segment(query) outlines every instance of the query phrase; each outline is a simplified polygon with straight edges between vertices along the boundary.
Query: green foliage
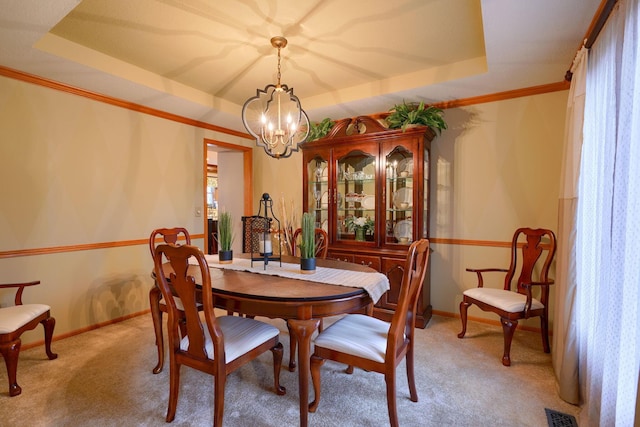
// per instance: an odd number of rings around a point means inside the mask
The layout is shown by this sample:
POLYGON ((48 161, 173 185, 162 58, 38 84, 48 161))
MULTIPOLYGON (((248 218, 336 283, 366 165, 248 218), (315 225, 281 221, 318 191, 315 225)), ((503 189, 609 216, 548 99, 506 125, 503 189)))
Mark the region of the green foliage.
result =
POLYGON ((219 214, 218 223, 218 241, 220 245, 220 251, 230 251, 234 239, 232 218, 231 213, 223 211, 219 214))
POLYGON ((311 141, 322 138, 328 134, 333 127, 335 123, 329 118, 324 118, 321 122, 317 123, 311 123, 309 133, 307 141, 311 141))
POLYGON ((299 245, 300 250, 301 258, 315 258, 315 216, 311 213, 305 212, 302 216, 302 220, 301 227, 302 231, 301 236, 301 242, 299 245))
POLYGON ((375 225, 373 220, 369 217, 360 217, 350 216, 346 218, 346 225, 348 230, 353 231, 360 229, 364 229, 365 233, 370 234, 373 230, 375 225))
POLYGON ((443 117, 443 110, 432 106, 425 106, 424 102, 407 104, 404 100, 402 104, 397 104, 391 109, 391 113, 386 117, 386 121, 390 129, 397 129, 401 128, 404 132, 408 125, 412 124, 428 126, 439 134, 442 130, 447 129, 447 125, 443 117))

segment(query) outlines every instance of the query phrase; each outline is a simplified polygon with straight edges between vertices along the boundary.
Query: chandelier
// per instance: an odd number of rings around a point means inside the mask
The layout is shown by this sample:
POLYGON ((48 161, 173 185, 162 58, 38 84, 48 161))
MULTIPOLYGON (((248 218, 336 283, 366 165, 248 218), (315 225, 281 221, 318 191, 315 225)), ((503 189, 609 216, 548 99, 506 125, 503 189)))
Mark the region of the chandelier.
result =
POLYGON ((281 84, 281 49, 287 45, 286 38, 278 36, 271 38, 271 45, 278 50, 277 84, 269 84, 262 90, 257 88, 256 96, 248 99, 245 103, 242 110, 242 120, 245 127, 250 134, 255 137, 257 146, 262 146, 268 155, 277 159, 286 158, 299 149, 298 145, 306 140, 309 132, 309 119, 301 107, 299 99, 293 93, 293 89, 281 84))

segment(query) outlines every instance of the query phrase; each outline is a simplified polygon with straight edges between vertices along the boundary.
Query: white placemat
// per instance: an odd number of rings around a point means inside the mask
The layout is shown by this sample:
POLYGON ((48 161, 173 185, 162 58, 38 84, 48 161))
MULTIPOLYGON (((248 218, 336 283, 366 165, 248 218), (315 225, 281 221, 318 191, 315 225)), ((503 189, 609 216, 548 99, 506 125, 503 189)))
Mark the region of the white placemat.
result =
MULTIPOLYGON (((299 264, 283 263, 281 267, 279 261, 270 261, 265 270, 263 261, 254 261, 252 268, 250 259, 242 258, 234 258, 231 264, 219 264, 218 255, 204 255, 210 268, 214 268, 239 271, 245 271, 258 274, 263 274, 322 283, 352 287, 363 288, 370 296, 373 302, 377 302, 380 298, 390 287, 388 279, 384 274, 377 272, 369 272, 353 271, 323 267, 316 267, 316 272, 313 274, 306 274, 300 273, 300 268, 299 264)), ((190 258, 189 263, 197 264, 197 260, 190 258)))

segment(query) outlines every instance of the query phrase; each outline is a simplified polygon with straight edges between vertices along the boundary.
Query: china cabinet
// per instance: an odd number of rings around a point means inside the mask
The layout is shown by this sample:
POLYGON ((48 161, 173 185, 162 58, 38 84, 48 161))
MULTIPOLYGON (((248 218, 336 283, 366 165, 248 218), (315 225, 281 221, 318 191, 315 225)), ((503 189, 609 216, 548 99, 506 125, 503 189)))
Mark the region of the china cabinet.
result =
MULTIPOLYGON (((315 213, 316 225, 329 234, 329 257, 370 266, 387 275, 392 287, 374 307, 374 316, 390 321, 396 307, 406 254, 411 241, 429 237, 430 143, 435 135, 431 129, 423 126, 401 130, 390 130, 369 116, 339 120, 326 137, 301 144, 303 155, 303 204, 305 211, 315 213)), ((425 327, 431 316, 429 272, 427 273, 418 307, 417 326, 425 327)))

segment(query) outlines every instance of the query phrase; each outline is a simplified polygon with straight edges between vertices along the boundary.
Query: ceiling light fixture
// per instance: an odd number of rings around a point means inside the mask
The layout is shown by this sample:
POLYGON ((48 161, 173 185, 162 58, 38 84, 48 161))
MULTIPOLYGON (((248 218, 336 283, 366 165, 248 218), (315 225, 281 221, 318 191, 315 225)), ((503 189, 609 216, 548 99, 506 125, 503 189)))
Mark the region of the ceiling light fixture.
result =
POLYGON ((255 137, 257 146, 262 146, 267 154, 277 159, 290 157, 293 151, 299 151, 298 145, 306 140, 309 132, 309 118, 302 109, 299 99, 293 94, 293 89, 281 84, 281 49, 287 45, 286 38, 278 36, 271 38, 271 45, 278 50, 277 85, 269 84, 262 90, 257 88, 256 96, 248 99, 245 103, 242 110, 242 121, 248 132, 255 137))

